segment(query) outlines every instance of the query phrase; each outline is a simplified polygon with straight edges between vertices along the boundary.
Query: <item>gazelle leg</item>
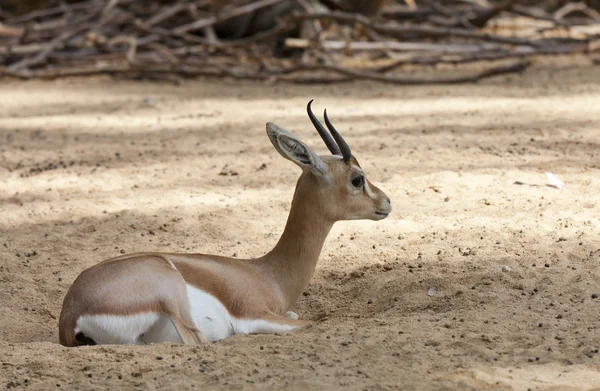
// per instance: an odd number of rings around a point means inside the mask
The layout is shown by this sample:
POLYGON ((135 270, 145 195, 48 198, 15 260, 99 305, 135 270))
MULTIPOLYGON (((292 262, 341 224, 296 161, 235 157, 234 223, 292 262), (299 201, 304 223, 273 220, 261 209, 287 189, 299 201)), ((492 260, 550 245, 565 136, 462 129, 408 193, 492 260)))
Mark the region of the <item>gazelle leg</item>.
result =
POLYGON ((286 318, 294 320, 298 320, 299 318, 298 314, 292 311, 288 311, 285 316, 286 318))
POLYGON ((278 333, 291 331, 303 327, 308 326, 311 322, 294 319, 268 312, 259 319, 249 321, 253 328, 248 333, 278 333))
POLYGON ((176 316, 171 316, 170 319, 182 342, 182 343, 190 345, 198 345, 206 342, 205 338, 197 328, 189 325, 182 321, 183 320, 176 316))
POLYGON ((235 334, 267 334, 288 332, 311 324, 308 321, 296 320, 270 312, 266 312, 258 318, 250 319, 237 319, 234 323, 234 330, 235 334))

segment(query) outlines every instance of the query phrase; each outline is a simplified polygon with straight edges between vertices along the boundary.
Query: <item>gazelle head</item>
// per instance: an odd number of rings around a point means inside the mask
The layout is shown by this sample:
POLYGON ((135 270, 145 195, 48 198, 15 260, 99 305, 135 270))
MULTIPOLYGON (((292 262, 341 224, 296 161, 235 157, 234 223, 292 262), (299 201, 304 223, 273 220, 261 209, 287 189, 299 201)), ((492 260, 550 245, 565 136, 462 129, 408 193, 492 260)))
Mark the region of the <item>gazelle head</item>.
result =
POLYGON ((364 172, 356 159, 352 154, 348 145, 330 122, 325 109, 324 117, 329 133, 319 121, 311 110, 312 99, 307 106, 308 114, 313 124, 330 151, 332 155, 318 156, 304 143, 292 133, 272 123, 267 123, 267 133, 275 149, 285 158, 290 160, 302 168, 303 172, 298 181, 295 198, 307 202, 325 218, 331 221, 364 219, 381 220, 388 216, 392 209, 389 197, 382 191, 367 180, 364 172))

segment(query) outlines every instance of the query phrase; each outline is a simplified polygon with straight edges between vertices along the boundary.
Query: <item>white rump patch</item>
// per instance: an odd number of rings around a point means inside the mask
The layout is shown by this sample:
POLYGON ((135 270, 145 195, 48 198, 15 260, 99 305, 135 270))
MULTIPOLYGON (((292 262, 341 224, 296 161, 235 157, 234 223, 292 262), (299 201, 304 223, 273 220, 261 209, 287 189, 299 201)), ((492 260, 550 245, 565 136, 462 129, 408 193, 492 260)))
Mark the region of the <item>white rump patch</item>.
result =
POLYGON ((76 323, 75 334, 81 332, 87 337, 92 339, 98 344, 144 344, 139 340, 139 336, 145 332, 157 322, 160 316, 159 314, 152 312, 147 312, 127 316, 109 315, 84 315, 80 316, 76 323))

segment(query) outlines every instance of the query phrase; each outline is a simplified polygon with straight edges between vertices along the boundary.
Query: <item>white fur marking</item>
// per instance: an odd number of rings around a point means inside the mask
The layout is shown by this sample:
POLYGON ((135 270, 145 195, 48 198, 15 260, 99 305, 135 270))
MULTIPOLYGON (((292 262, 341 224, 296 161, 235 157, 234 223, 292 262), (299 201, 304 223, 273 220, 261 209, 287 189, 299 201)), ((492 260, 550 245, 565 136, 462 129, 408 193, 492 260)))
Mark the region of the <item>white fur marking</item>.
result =
POLYGON ((190 304, 192 316, 202 334, 207 341, 212 342, 225 338, 234 334, 233 319, 223 304, 213 296, 186 283, 188 298, 190 304))
POLYGON ((170 265, 171 265, 173 269, 177 270, 177 269, 172 261, 168 260, 167 260, 170 265))
MULTIPOLYGON (((98 344, 143 344, 168 342, 173 343, 183 343, 169 316, 152 312, 126 316, 106 315, 84 315, 79 318, 74 333, 82 332, 98 344)), ((239 319, 231 316, 224 305, 212 295, 190 285, 186 284, 192 315, 197 327, 207 341, 212 342, 220 340, 235 334, 275 333, 290 331, 300 326, 268 321, 261 319, 239 319)), ((285 316, 290 319, 298 320, 298 315, 290 311, 285 316)))
POLYGON ((172 321, 169 316, 164 315, 160 315, 160 317, 156 323, 140 337, 141 341, 147 344, 154 343, 162 343, 166 342, 175 343, 184 343, 181 337, 174 326, 172 321))
POLYGON ((237 334, 272 333, 283 332, 293 330, 296 326, 285 324, 281 324, 260 319, 239 319, 231 316, 225 306, 217 299, 213 296, 205 292, 190 285, 187 285, 188 295, 190 302, 193 317, 197 326, 207 341, 212 342, 237 334))
POLYGON ((238 321, 236 325, 236 334, 243 334, 266 333, 274 333, 290 331, 298 327, 287 324, 281 324, 267 321, 260 319, 244 319, 238 321))
POLYGON ((146 312, 127 316, 109 315, 84 315, 80 316, 76 323, 75 334, 81 332, 87 337, 92 339, 98 344, 140 344, 139 336, 145 332, 156 323, 160 315, 153 312, 146 312))
POLYGON ((365 180, 364 184, 367 196, 371 198, 375 198, 375 192, 374 194, 370 187, 369 182, 368 182, 365 180))

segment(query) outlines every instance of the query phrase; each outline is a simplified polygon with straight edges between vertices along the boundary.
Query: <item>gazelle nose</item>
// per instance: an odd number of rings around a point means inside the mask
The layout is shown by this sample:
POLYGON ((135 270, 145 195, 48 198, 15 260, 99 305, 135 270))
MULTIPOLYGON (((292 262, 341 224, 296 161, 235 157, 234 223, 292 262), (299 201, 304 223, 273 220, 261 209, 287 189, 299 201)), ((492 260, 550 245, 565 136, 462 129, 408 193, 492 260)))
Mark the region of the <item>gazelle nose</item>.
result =
POLYGON ((387 206, 388 212, 389 214, 392 210, 391 202, 390 198, 386 197, 385 202, 387 202, 387 206))

